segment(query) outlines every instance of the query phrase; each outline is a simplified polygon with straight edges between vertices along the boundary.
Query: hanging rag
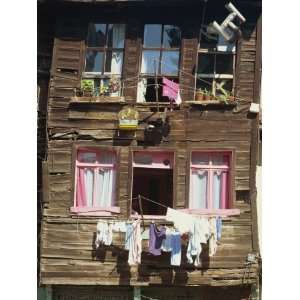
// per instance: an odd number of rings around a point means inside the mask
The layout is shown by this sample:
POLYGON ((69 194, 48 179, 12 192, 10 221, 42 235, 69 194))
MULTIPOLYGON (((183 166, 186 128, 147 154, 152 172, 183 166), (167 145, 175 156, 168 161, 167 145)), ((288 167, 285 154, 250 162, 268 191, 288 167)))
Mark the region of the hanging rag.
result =
POLYGON ((217 248, 217 233, 216 218, 214 217, 209 220, 210 233, 209 244, 209 256, 213 256, 216 252, 217 248))
POLYGON ((115 232, 119 232, 126 233, 127 228, 126 227, 126 222, 122 221, 118 221, 120 222, 114 222, 112 226, 112 230, 115 232))
POLYGON ((167 228, 163 227, 158 228, 155 223, 151 223, 149 227, 150 227, 149 232, 149 252, 154 255, 157 256, 157 255, 161 255, 161 248, 163 240, 166 238, 166 229, 167 228))
POLYGON ((217 240, 219 241, 221 239, 222 229, 222 220, 220 216, 219 215, 216 219, 217 235, 217 240))
POLYGON ((180 94, 179 88, 179 84, 167 79, 168 78, 163 77, 162 81, 163 85, 163 91, 162 95, 165 96, 169 97, 170 100, 175 102, 178 105, 180 105, 182 101, 180 94))
POLYGON ((139 220, 135 220, 131 225, 133 226, 129 227, 129 232, 128 237, 126 233, 126 235, 128 240, 128 245, 124 245, 126 250, 126 246, 127 246, 129 251, 128 258, 128 263, 130 266, 140 264, 141 262, 142 245, 141 240, 141 234, 140 225, 141 221, 139 220))
POLYGON ((128 223, 127 225, 126 223, 126 228, 125 243, 125 250, 129 250, 132 236, 133 234, 133 228, 132 224, 128 223))
POLYGON ((112 244, 112 239, 113 231, 112 233, 113 224, 110 223, 106 221, 99 221, 97 224, 97 230, 95 244, 97 249, 101 244, 102 244, 109 246, 112 244))
POLYGON ((174 223, 174 227, 182 234, 190 232, 194 229, 194 217, 188 214, 169 208, 167 209, 166 220, 174 223))
POLYGON ((174 266, 180 266, 181 262, 181 234, 178 232, 173 232, 171 235, 171 249, 172 247, 171 254, 171 265, 174 266))
POLYGON ((188 262, 188 263, 192 264, 193 262, 193 256, 196 256, 194 264, 197 268, 197 266, 201 266, 201 260, 200 256, 202 251, 202 248, 201 243, 206 244, 209 238, 210 229, 208 220, 205 218, 195 218, 194 223, 194 227, 193 231, 189 234, 189 241, 186 255, 188 262))
POLYGON ((172 250, 171 239, 172 231, 168 228, 166 228, 166 238, 162 241, 161 250, 165 252, 171 252, 172 250))

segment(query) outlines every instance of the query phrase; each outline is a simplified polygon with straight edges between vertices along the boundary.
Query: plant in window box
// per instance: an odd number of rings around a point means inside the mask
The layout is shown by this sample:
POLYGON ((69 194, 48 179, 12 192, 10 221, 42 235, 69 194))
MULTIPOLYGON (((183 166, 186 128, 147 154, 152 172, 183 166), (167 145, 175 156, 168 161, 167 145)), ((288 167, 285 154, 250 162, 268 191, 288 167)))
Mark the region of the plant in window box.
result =
POLYGON ((100 88, 100 95, 103 96, 108 96, 109 94, 109 87, 106 85, 102 85, 100 88))
POLYGON ((120 80, 118 78, 114 77, 112 77, 109 82, 109 85, 108 85, 110 96, 119 96, 120 86, 120 80))
POLYGON ((81 80, 81 91, 83 96, 93 96, 94 86, 94 80, 90 79, 85 79, 81 80))
POLYGON ((213 96, 214 97, 211 91, 205 90, 205 100, 213 100, 213 96))

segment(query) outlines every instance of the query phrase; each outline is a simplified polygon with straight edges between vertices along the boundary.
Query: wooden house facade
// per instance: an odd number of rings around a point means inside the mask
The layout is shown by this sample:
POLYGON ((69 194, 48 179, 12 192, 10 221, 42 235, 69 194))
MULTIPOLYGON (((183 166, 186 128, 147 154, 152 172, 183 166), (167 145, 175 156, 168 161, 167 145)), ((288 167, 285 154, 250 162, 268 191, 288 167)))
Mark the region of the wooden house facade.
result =
MULTIPOLYGON (((256 299, 260 272, 256 209, 256 188, 255 181, 258 139, 258 114, 250 111, 251 103, 259 103, 261 55, 261 1, 232 1, 247 21, 240 23, 241 33, 229 44, 207 37, 208 24, 216 20, 220 25, 230 12, 225 7, 226 1, 76 1, 41 1, 54 17, 53 48, 47 100, 45 157, 42 163, 42 202, 39 267, 40 286, 47 287, 49 299, 204 299, 256 299), (222 216, 222 237, 215 256, 203 255, 201 268, 188 264, 185 258, 186 244, 182 243, 182 261, 179 267, 171 267, 169 253, 155 257, 147 254, 147 240, 143 241, 142 261, 138 266, 129 266, 127 262, 128 252, 124 250, 124 235, 114 232, 114 244, 108 247, 95 248, 96 225, 98 220, 128 220, 134 212, 141 214, 141 207, 136 199, 139 194, 174 209, 200 215, 222 216), (93 196, 86 195, 85 205, 77 205, 81 176, 93 176, 93 196), (171 103, 162 90, 164 79, 179 84, 180 104, 171 103), (105 192, 103 188, 97 192, 94 168, 112 177, 102 178, 101 186, 109 186, 105 192), (96 193, 103 193, 106 200, 95 205, 96 193), (94 170, 89 174, 82 175, 81 170, 94 170)), ((162 223, 166 210, 146 201, 142 201, 142 212, 146 228, 153 221, 162 223)))

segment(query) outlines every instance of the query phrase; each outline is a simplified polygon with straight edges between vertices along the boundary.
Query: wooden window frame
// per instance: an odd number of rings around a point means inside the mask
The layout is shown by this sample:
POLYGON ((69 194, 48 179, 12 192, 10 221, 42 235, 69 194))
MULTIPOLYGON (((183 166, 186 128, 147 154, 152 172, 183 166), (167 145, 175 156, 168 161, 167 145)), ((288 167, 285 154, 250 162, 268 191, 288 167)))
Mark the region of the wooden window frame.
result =
MULTIPOLYGON (((120 24, 118 23, 101 23, 91 22, 88 24, 104 24, 106 25, 105 38, 105 43, 104 47, 94 47, 86 45, 84 53, 84 68, 83 76, 81 76, 85 79, 93 79, 97 78, 104 79, 110 78, 113 76, 120 78, 122 78, 123 74, 123 70, 125 51, 126 30, 127 28, 126 24, 121 23, 119 23, 124 25, 124 44, 122 48, 116 48, 107 46, 108 44, 108 31, 109 25, 120 24), (87 72, 85 71, 86 65, 86 55, 89 50, 100 52, 104 53, 103 64, 103 68, 101 72, 87 72), (107 52, 119 52, 123 53, 122 69, 121 74, 114 74, 107 72, 105 72, 106 62, 107 52)), ((88 31, 87 38, 87 43, 88 41, 88 36, 89 32, 88 31)))
POLYGON ((197 80, 206 79, 212 79, 212 83, 211 90, 213 95, 216 96, 216 79, 232 79, 232 89, 230 92, 234 94, 235 92, 235 78, 234 74, 235 74, 236 59, 237 53, 236 49, 233 51, 218 51, 217 49, 213 48, 214 49, 208 48, 201 48, 201 44, 200 37, 199 37, 197 54, 196 61, 196 70, 195 75, 196 73, 195 87, 197 90, 197 80), (217 56, 218 54, 229 55, 229 54, 233 56, 232 68, 232 74, 222 74, 216 73, 216 64, 217 56), (214 73, 207 73, 209 74, 199 73, 198 75, 199 55, 201 56, 201 54, 213 54, 214 56, 214 73))
POLYGON ((176 25, 170 24, 165 24, 163 23, 159 24, 155 24, 145 23, 144 26, 143 34, 142 49, 140 60, 140 70, 139 72, 140 78, 151 78, 155 77, 155 72, 154 74, 148 73, 143 73, 141 72, 142 62, 143 52, 146 51, 159 51, 159 60, 158 73, 156 74, 157 78, 167 77, 172 79, 173 78, 178 78, 179 80, 179 73, 181 58, 181 44, 180 47, 176 47, 168 48, 162 47, 163 45, 164 27, 169 25, 176 26, 180 29, 180 43, 182 43, 182 31, 180 27, 176 25), (164 51, 170 51, 177 52, 179 53, 178 62, 178 73, 177 75, 173 75, 165 74, 161 73, 162 62, 162 55, 164 51), (160 41, 160 47, 145 47, 144 44, 144 40, 145 26, 148 25, 161 25, 162 27, 160 41))
MULTIPOLYGON (((173 173, 173 199, 172 203, 173 207, 174 210, 176 206, 176 202, 177 170, 177 149, 175 148, 163 148, 149 147, 145 148, 137 147, 131 147, 129 153, 129 170, 128 174, 129 174, 128 186, 129 198, 130 198, 128 210, 128 216, 132 218, 139 218, 142 216, 140 215, 135 215, 131 214, 132 204, 133 181, 133 169, 134 153, 137 152, 147 152, 151 153, 158 152, 165 152, 172 153, 173 155, 173 169, 172 167, 173 173)), ((147 220, 163 220, 165 219, 165 215, 143 215, 144 219, 147 220)))
MULTIPOLYGON (((70 213, 76 215, 92 217, 95 216, 99 216, 108 217, 120 214, 119 197, 119 185, 120 179, 119 181, 120 171, 119 173, 120 167, 120 155, 121 147, 117 146, 115 147, 99 145, 92 143, 85 143, 81 142, 79 143, 74 143, 72 150, 72 179, 71 198, 70 202, 72 205, 70 208, 70 213), (78 165, 77 162, 77 158, 78 150, 94 150, 99 152, 106 151, 115 152, 116 156, 116 163, 115 170, 116 174, 115 201, 115 205, 107 207, 89 207, 79 208, 75 206, 76 200, 76 174, 78 165)), ((90 163, 80 163, 80 165, 87 165, 90 163)), ((92 165, 95 166, 95 164, 92 165)))
POLYGON ((197 147, 188 149, 188 156, 186 168, 187 179, 186 192, 186 198, 185 209, 181 209, 179 210, 191 214, 207 216, 220 216, 225 217, 233 215, 240 215, 240 209, 236 209, 236 203, 235 180, 235 174, 236 156, 235 149, 229 148, 216 149, 214 148, 201 148, 197 147), (193 209, 189 208, 190 201, 190 197, 191 189, 190 191, 191 175, 191 166, 192 152, 204 153, 208 153, 212 154, 217 153, 227 153, 230 155, 229 170, 230 168, 229 179, 229 207, 231 208, 225 209, 193 209))

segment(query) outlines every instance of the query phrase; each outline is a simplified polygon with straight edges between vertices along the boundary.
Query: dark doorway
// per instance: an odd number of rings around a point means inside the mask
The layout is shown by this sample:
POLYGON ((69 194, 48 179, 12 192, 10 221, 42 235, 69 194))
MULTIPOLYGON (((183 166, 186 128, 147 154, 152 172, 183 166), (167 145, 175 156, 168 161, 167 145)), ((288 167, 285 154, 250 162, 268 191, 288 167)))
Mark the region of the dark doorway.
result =
MULTIPOLYGON (((132 205, 132 211, 140 213, 139 205, 137 199, 133 199, 140 195, 141 195, 164 205, 168 207, 173 207, 173 170, 171 169, 140 168, 136 167, 133 170, 133 183, 132 198, 133 196, 132 205)), ((142 204, 143 214, 148 215, 165 215, 167 210, 166 208, 148 201, 142 199, 142 204)))

